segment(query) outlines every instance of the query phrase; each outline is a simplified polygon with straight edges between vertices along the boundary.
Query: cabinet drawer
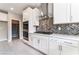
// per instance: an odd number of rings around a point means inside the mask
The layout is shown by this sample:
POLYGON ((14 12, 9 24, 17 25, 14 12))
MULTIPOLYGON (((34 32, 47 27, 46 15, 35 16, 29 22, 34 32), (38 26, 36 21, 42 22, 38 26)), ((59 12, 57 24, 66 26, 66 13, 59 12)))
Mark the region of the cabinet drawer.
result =
POLYGON ((78 47, 79 42, 77 41, 67 40, 63 40, 62 43, 63 44, 75 47, 78 47))
POLYGON ((56 42, 59 42, 59 38, 52 37, 48 40, 52 41, 52 40, 56 42))

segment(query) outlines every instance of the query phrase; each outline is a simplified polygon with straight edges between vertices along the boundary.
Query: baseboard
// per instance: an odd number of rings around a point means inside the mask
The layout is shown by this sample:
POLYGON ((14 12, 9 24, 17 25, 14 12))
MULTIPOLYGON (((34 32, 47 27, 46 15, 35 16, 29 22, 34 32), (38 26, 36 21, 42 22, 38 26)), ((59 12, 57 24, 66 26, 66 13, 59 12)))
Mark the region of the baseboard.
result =
POLYGON ((8 41, 8 39, 3 39, 1 40, 0 41, 8 41))

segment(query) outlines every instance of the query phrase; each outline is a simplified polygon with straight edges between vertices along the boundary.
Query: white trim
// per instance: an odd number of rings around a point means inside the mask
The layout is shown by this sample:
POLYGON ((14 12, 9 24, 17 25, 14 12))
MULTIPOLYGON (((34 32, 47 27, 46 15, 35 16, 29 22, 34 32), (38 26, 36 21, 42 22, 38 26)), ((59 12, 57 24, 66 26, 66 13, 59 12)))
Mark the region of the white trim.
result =
POLYGON ((9 39, 7 39, 1 39, 0 41, 5 41, 9 39))

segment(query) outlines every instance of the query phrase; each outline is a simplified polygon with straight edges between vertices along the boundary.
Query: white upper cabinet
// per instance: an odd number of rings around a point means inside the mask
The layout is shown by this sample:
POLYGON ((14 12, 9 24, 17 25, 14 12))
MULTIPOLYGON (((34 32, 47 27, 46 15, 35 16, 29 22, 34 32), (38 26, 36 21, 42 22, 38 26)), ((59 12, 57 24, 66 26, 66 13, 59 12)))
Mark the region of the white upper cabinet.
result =
POLYGON ((69 15, 70 17, 69 10, 70 12, 69 7, 69 5, 64 3, 55 3, 54 6, 54 12, 53 10, 54 14, 54 24, 58 24, 67 23, 69 22, 69 15))
POLYGON ((39 26, 39 17, 41 14, 40 10, 38 8, 34 8, 32 12, 34 13, 32 13, 33 25, 38 26, 39 26))
POLYGON ((79 22, 79 4, 74 4, 74 3, 70 5, 71 7, 71 22, 75 23, 73 22, 79 22))
POLYGON ((28 7, 27 9, 23 11, 23 21, 32 21, 32 25, 35 26, 39 26, 39 17, 41 13, 39 9, 37 8, 31 9, 33 8, 28 7))
POLYGON ((52 23, 57 24, 70 23, 78 23, 79 21, 79 4, 75 4, 71 3, 72 4, 68 4, 62 3, 64 4, 55 3, 54 6, 54 12, 53 10, 54 18, 53 20, 55 21, 52 23))
POLYGON ((0 21, 8 21, 8 18, 6 13, 4 13, 0 12, 0 21))
POLYGON ((32 8, 29 7, 23 11, 23 22, 26 21, 28 21, 31 16, 32 12, 32 8))

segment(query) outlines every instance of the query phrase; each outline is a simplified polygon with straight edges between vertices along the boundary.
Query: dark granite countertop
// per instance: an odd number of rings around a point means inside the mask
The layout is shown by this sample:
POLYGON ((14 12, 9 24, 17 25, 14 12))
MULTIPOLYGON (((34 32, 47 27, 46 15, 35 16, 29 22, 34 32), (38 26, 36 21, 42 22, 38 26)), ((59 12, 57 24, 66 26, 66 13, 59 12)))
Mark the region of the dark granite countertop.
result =
POLYGON ((79 41, 79 35, 72 35, 62 34, 54 33, 49 35, 49 34, 36 33, 30 33, 28 34, 32 34, 36 36, 37 35, 38 36, 39 35, 45 37, 55 38, 53 37, 58 38, 68 40, 70 40, 79 41))
POLYGON ((43 34, 54 34, 51 32, 36 32, 34 33, 43 34))

